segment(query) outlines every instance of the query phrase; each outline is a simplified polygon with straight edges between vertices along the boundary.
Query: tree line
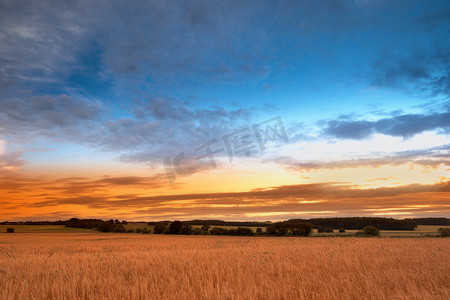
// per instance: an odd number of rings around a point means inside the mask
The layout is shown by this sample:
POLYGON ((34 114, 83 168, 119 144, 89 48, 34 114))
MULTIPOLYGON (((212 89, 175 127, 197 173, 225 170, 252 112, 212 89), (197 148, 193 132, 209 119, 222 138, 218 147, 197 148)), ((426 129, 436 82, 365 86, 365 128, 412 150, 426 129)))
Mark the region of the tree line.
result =
POLYGON ((186 235, 193 234, 201 234, 239 236, 271 235, 276 236, 308 236, 312 233, 313 225, 308 223, 284 222, 278 222, 270 224, 265 231, 260 227, 257 228, 255 233, 250 227, 225 228, 221 227, 212 227, 207 224, 203 224, 201 228, 193 228, 190 222, 173 221, 169 224, 162 222, 155 224, 154 231, 155 234, 182 234, 186 235))
POLYGON ((430 218, 408 218, 404 220, 411 220, 415 222, 416 222, 417 225, 431 225, 450 226, 450 219, 448 218, 428 217, 430 218))
MULTIPOLYGON (((348 229, 355 230, 359 230, 367 226, 372 226, 382 230, 414 230, 419 225, 431 225, 450 226, 450 218, 416 218, 400 219, 376 217, 337 217, 335 218, 293 219, 286 221, 273 223, 269 221, 262 222, 256 221, 234 221, 212 220, 198 220, 184 221, 183 224, 182 232, 189 232, 189 234, 202 234, 203 230, 197 230, 192 226, 230 226, 242 228, 255 227, 264 228, 268 231, 279 232, 281 224, 285 222, 290 223, 309 223, 320 232, 332 232, 333 229, 339 229, 343 230, 348 229)), ((82 228, 91 229, 95 228, 105 232, 122 232, 127 231, 123 225, 129 224, 126 220, 119 221, 118 219, 105 221, 100 219, 86 219, 73 218, 63 221, 23 221, 9 222, 11 221, 0 222, 1 225, 64 225, 68 227, 82 228)), ((236 232, 232 229, 227 229, 219 227, 215 227, 214 234, 223 235, 244 235, 242 229, 236 232)), ((157 232, 160 231, 164 232, 168 230, 168 226, 174 222, 168 221, 162 221, 160 222, 148 222, 148 226, 155 226, 157 232)))
POLYGON ((338 217, 334 218, 327 218, 299 219, 292 219, 288 221, 293 222, 307 222, 313 224, 315 228, 325 227, 326 228, 341 228, 353 230, 359 230, 367 226, 372 226, 377 228, 380 230, 413 230, 418 226, 417 222, 413 219, 399 219, 376 217, 338 217))

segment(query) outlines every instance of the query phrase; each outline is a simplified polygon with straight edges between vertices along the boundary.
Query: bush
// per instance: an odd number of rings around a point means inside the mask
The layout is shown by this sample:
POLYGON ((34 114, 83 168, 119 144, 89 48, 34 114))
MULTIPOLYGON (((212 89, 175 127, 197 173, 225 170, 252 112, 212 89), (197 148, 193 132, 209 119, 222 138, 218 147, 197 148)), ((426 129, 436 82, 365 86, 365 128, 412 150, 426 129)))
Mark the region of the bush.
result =
POLYGON ((345 229, 341 228, 339 229, 339 233, 345 233, 346 232, 345 229))
POLYGON ((126 230, 124 226, 120 225, 119 226, 115 226, 113 229, 113 232, 117 232, 122 233, 126 232, 126 230))
POLYGON ((130 233, 134 233, 135 232, 134 229, 129 229, 125 232, 130 233))
POLYGON ((134 231, 137 233, 141 233, 142 229, 140 228, 138 228, 134 231))
POLYGON ((263 234, 262 233, 262 228, 257 228, 256 230, 256 234, 259 235, 263 234))
POLYGON ((150 234, 151 233, 151 229, 149 228, 146 228, 142 229, 141 233, 146 234, 150 234))
POLYGON ((367 226, 362 229, 363 234, 369 236, 378 236, 380 235, 379 231, 376 227, 372 226, 367 226))
POLYGON ((14 233, 15 231, 15 229, 13 228, 7 228, 7 233, 14 233))
POLYGON ((325 229, 325 233, 333 233, 333 229, 328 227, 326 228, 325 229))
POLYGON ((167 229, 167 225, 164 223, 159 223, 155 225, 153 231, 156 234, 160 234, 164 233, 167 229))
POLYGON ((450 237, 450 228, 439 228, 438 231, 441 237, 450 237))

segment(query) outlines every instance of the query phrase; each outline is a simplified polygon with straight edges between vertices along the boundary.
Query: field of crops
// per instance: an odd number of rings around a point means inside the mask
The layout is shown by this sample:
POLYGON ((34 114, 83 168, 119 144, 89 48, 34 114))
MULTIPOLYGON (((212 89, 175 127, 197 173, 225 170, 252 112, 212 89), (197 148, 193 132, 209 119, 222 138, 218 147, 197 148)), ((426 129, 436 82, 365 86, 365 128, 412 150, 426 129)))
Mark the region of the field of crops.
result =
POLYGON ((1 233, 0 238, 0 299, 422 299, 450 299, 450 242, 443 238, 380 238, 318 237, 306 238, 186 236, 92 233, 31 233, 11 234, 1 233))

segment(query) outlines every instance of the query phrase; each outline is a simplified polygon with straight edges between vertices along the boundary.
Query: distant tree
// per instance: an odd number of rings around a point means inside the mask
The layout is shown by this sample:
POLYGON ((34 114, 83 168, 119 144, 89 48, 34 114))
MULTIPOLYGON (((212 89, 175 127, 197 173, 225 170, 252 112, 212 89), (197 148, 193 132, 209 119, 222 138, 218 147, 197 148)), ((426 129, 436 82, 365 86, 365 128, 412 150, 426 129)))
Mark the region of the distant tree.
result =
POLYGON ((112 219, 110 219, 109 222, 110 224, 114 224, 114 220, 112 219))
POLYGON ((138 228, 134 231, 137 233, 141 233, 142 229, 140 228, 138 228))
POLYGON ((129 229, 125 232, 129 233, 133 233, 136 231, 133 229, 129 229))
POLYGON ((122 224, 124 225, 128 224, 128 222, 124 220, 122 220, 122 224))
POLYGON ((71 219, 66 221, 62 221, 54 222, 58 224, 53 224, 56 225, 60 225, 64 224, 66 226, 64 227, 75 228, 87 228, 85 229, 99 228, 99 226, 105 221, 98 219, 83 219, 73 218, 71 219))
POLYGON ((330 227, 319 226, 317 227, 318 229, 318 233, 333 233, 333 229, 330 227))
POLYGON ((170 234, 179 234, 183 226, 183 224, 182 222, 177 220, 178 221, 174 221, 169 225, 168 232, 170 234))
POLYGON ((369 236, 378 236, 380 235, 379 231, 376 227, 372 226, 367 226, 362 229, 363 234, 369 236))
POLYGON ((257 235, 261 235, 262 233, 262 227, 261 229, 260 227, 256 229, 256 233, 257 235))
POLYGON ((167 229, 167 225, 164 223, 159 223, 154 226, 153 231, 156 234, 160 234, 164 233, 167 229))
POLYGON ((211 228, 211 226, 206 224, 205 224, 201 227, 201 231, 204 233, 208 233, 210 228, 211 228))
POLYGON ((121 222, 117 219, 113 222, 116 224, 120 224, 121 222))
POLYGON ((214 227, 210 230, 210 234, 215 235, 225 235, 227 232, 227 230, 223 228, 219 227, 214 227))
POLYGON ((292 235, 297 236, 308 236, 311 234, 313 227, 313 225, 305 222, 306 223, 293 223, 290 230, 292 235))
POLYGON ((439 228, 438 231, 441 237, 450 237, 450 228, 439 228))
POLYGON ((313 225, 309 223, 303 222, 292 222, 286 221, 288 222, 277 222, 270 225, 266 230, 267 234, 270 235, 285 236, 289 235, 298 236, 308 236, 312 233, 313 225))
POLYGON ((446 218, 442 218, 430 217, 428 218, 420 218, 406 219, 404 220, 409 220, 414 222, 418 225, 446 225, 444 226, 450 225, 450 219, 446 218))
POLYGON ((267 227, 266 231, 268 234, 269 235, 284 236, 288 234, 289 230, 285 224, 287 222, 277 222, 272 224, 268 227, 267 227))
POLYGON ((100 224, 98 228, 99 231, 104 232, 112 232, 114 228, 114 225, 112 223, 108 222, 109 223, 105 222, 101 224, 100 224))
POLYGON ((121 233, 126 232, 126 228, 124 226, 120 225, 119 226, 115 226, 114 225, 113 232, 117 232, 121 233))
POLYGON ((236 235, 241 236, 253 236, 255 235, 252 229, 247 227, 238 227, 236 230, 236 235))
POLYGON ((192 234, 195 235, 206 234, 207 232, 202 231, 201 228, 196 228, 192 230, 192 234))
POLYGON ((339 231, 339 233, 345 233, 346 232, 344 228, 340 228, 339 231))
POLYGON ((151 233, 151 229, 149 228, 146 228, 142 229, 141 233, 146 234, 147 234, 151 233))
POLYGON ((193 230, 192 225, 191 225, 187 223, 183 223, 182 221, 182 226, 179 232, 179 234, 188 235, 192 234, 193 232, 193 230))
POLYGON ((337 218, 315 218, 306 220, 304 219, 292 219, 288 222, 307 222, 312 224, 319 229, 319 226, 326 227, 335 228, 358 229, 362 228, 366 226, 372 226, 376 227, 381 230, 413 230, 417 227, 417 223, 413 220, 409 219, 404 220, 400 220, 391 218, 371 217, 341 217, 337 218))
POLYGON ((15 231, 15 229, 13 228, 7 228, 7 233, 14 233, 15 231))

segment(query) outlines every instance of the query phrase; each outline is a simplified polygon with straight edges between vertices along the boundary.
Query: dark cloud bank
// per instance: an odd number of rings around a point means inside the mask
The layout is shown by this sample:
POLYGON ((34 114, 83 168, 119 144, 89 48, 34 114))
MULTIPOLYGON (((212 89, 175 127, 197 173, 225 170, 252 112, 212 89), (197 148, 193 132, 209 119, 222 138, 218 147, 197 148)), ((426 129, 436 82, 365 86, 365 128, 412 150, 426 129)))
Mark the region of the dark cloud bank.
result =
POLYGON ((398 137, 408 138, 426 131, 441 130, 442 133, 449 134, 450 132, 450 110, 443 112, 436 112, 428 114, 407 114, 399 115, 374 121, 348 120, 334 120, 328 121, 324 130, 324 134, 341 139, 350 139, 359 140, 368 138, 375 133, 398 137))

